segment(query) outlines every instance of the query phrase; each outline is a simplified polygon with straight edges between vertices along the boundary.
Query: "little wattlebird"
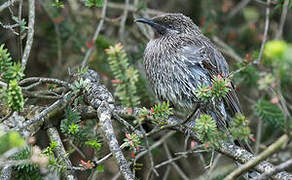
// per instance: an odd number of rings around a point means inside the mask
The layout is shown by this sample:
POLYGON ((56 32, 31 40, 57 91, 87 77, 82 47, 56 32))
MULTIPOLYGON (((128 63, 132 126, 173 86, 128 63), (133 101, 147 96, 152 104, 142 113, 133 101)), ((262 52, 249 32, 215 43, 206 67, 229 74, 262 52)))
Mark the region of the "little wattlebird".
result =
MULTIPOLYGON (((218 101, 213 99, 206 103, 201 102, 196 93, 201 85, 211 86, 213 77, 219 76, 226 79, 229 74, 229 68, 225 59, 210 40, 202 34, 197 25, 189 18, 181 14, 164 14, 150 19, 144 18, 138 18, 134 21, 150 25, 154 31, 154 37, 148 43, 144 53, 144 65, 147 78, 150 83, 155 94, 162 101, 169 101, 173 106, 183 110, 189 113, 196 119, 202 114, 208 114, 215 120, 219 129, 226 129, 236 113, 240 114, 242 113, 238 98, 233 85, 231 84, 230 89, 226 95, 218 101)), ((247 143, 235 141, 235 143, 243 147, 249 151, 251 150, 247 143)), ((257 172, 250 172, 248 177, 253 177, 257 176, 257 172)), ((190 126, 195 126, 195 122, 190 122, 190 126)))
POLYGON ((150 25, 154 31, 154 37, 149 42, 144 52, 144 65, 147 78, 150 83, 155 94, 162 101, 168 101, 175 107, 185 110, 185 112, 192 113, 197 117, 202 113, 211 115, 216 122, 219 128, 227 128, 229 122, 236 113, 241 114, 240 104, 233 86, 231 88, 227 95, 219 101, 212 100, 208 104, 197 106, 202 103, 196 95, 199 87, 203 85, 211 86, 212 78, 219 75, 225 78, 229 73, 228 65, 225 59, 210 40, 202 34, 198 27, 190 18, 180 14, 166 14, 149 19, 145 18, 138 18, 134 21, 150 25))

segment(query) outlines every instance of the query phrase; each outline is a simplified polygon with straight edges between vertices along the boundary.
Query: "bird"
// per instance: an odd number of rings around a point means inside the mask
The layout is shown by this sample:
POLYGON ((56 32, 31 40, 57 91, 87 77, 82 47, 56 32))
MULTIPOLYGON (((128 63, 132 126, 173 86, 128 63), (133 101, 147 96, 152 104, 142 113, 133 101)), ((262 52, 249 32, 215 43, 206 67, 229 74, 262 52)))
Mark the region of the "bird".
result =
POLYGON ((151 18, 137 18, 134 22, 142 23, 151 26, 154 31, 154 36, 148 43, 144 51, 143 63, 144 65, 146 76, 154 93, 159 100, 169 102, 172 106, 194 115, 197 119, 202 113, 210 115, 215 121, 217 125, 220 129, 228 127, 235 114, 241 114, 242 112, 238 98, 234 86, 231 81, 230 90, 225 97, 218 101, 213 100, 207 103, 202 103, 195 94, 202 85, 211 86, 212 80, 215 76, 220 76, 227 79, 229 73, 229 67, 225 59, 221 53, 211 41, 207 37, 203 35, 198 26, 188 17, 180 13, 167 13, 151 18))

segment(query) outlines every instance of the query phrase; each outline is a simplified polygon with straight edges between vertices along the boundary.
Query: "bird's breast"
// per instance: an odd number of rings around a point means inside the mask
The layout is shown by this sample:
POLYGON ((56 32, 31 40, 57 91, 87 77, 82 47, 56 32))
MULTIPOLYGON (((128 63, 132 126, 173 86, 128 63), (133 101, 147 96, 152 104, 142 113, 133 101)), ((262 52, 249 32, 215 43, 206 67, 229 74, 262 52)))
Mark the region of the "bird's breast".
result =
POLYGON ((150 83, 154 92, 160 100, 169 101, 173 104, 179 107, 184 108, 190 109, 194 107, 194 105, 197 100, 195 93, 199 84, 208 83, 207 76, 201 68, 199 64, 195 64, 189 63, 188 59, 184 55, 180 54, 178 50, 172 50, 165 47, 161 47, 161 44, 154 41, 148 43, 147 47, 144 53, 144 65, 146 73, 147 78, 150 83))

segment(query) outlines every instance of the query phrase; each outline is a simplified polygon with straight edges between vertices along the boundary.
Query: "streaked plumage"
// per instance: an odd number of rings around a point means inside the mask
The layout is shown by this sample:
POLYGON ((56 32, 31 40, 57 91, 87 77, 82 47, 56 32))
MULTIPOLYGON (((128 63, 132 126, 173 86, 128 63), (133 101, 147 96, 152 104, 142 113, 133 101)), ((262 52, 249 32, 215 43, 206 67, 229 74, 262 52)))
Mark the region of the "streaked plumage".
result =
MULTIPOLYGON (((181 14, 165 14, 151 19, 142 18, 135 20, 151 25, 155 32, 155 37, 149 41, 144 52, 144 63, 146 74, 154 92, 160 100, 168 101, 178 108, 183 109, 189 112, 192 112, 199 100, 194 94, 202 84, 210 86, 212 77, 219 75, 227 76, 229 72, 228 65, 225 59, 209 39, 202 34, 197 26, 193 23, 191 19, 181 14)), ((214 100, 206 106, 200 107, 200 112, 209 114, 216 120, 218 127, 224 127, 228 126, 228 121, 233 117, 235 113, 241 113, 239 102, 233 87, 225 98, 218 102, 214 100)))

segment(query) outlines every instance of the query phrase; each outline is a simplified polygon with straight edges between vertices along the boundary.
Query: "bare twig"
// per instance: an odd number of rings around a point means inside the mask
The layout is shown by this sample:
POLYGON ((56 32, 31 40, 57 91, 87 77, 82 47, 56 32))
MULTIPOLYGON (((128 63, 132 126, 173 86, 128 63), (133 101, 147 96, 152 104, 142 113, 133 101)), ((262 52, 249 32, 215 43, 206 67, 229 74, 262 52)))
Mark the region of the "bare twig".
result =
POLYGON ((64 108, 69 102, 68 96, 72 95, 71 94, 71 92, 68 92, 63 98, 57 101, 50 106, 44 110, 39 114, 33 118, 24 122, 21 126, 22 127, 16 127, 12 129, 17 130, 19 130, 24 129, 29 126, 41 120, 50 115, 50 113, 54 112, 55 109, 60 110, 64 108))
POLYGON ((242 62, 243 60, 231 47, 216 36, 212 36, 212 40, 220 47, 220 51, 221 50, 223 54, 225 54, 233 59, 238 62, 242 62))
MULTIPOLYGON (((52 78, 48 78, 36 77, 30 77, 25 79, 24 79, 19 82, 19 85, 23 85, 29 83, 51 83, 59 85, 64 87, 69 88, 71 87, 71 84, 67 82, 60 80, 52 78)), ((33 88, 29 86, 28 86, 29 88, 27 89, 33 88)), ((38 85, 40 84, 36 84, 34 85, 38 85)))
POLYGON ((124 42, 125 38, 124 37, 125 25, 128 15, 128 11, 129 7, 128 9, 129 4, 129 0, 125 0, 125 5, 126 9, 125 7, 122 18, 120 22, 119 35, 119 37, 122 43, 126 43, 124 42))
POLYGON ((7 86, 7 83, 0 81, 0 86, 4 88, 8 87, 7 86))
POLYGON ((163 180, 167 180, 170 173, 170 171, 172 167, 173 166, 167 166, 167 168, 164 174, 163 179, 163 180))
MULTIPOLYGON (((117 3, 109 2, 108 5, 109 8, 116 9, 124 9, 122 10, 127 9, 129 11, 137 12, 136 11, 138 10, 135 6, 131 5, 127 6, 121 3, 117 3)), ((164 12, 151 9, 148 9, 148 7, 145 11, 145 13, 152 15, 156 15, 163 14, 164 12)))
POLYGON ((18 22, 17 24, 9 25, 11 24, 4 24, 1 22, 0 21, 0 26, 1 26, 5 29, 9 29, 13 34, 18 35, 20 34, 16 32, 13 28, 18 27, 19 26, 18 22))
MULTIPOLYGON (((265 24, 265 26, 263 38, 261 45, 261 46, 258 58, 256 58, 258 59, 254 61, 254 64, 260 64, 262 56, 264 49, 265 44, 267 39, 267 37, 270 21, 269 17, 270 15, 270 6, 267 6, 266 9, 265 24)), ((270 4, 271 0, 267 0, 268 5, 270 4)))
POLYGON ((94 45, 88 49, 82 61, 82 67, 85 67, 86 66, 91 55, 95 48, 95 42, 103 26, 106 14, 106 11, 108 4, 107 0, 104 0, 104 2, 102 10, 101 18, 94 34, 93 38, 92 39, 92 43, 93 41, 94 45))
POLYGON ((224 180, 230 180, 234 179, 242 174, 255 166, 272 154, 278 150, 284 144, 289 140, 287 139, 289 139, 287 134, 284 134, 275 142, 271 145, 264 151, 254 158, 238 168, 227 176, 227 177, 224 178, 224 180))
POLYGON ((155 168, 154 167, 154 163, 152 153, 149 149, 149 142, 146 136, 146 132, 145 131, 141 124, 142 123, 139 123, 140 131, 142 132, 144 140, 146 145, 146 149, 148 152, 148 157, 149 155, 151 169, 150 169, 148 174, 147 177, 150 177, 150 173, 153 171, 154 172, 156 176, 160 176, 159 175, 155 168))
POLYGON ((241 2, 237 4, 234 8, 233 7, 231 11, 228 15, 228 19, 229 17, 230 19, 236 15, 240 10, 247 6, 247 4, 252 0, 242 0, 241 2))
MULTIPOLYGON (((171 161, 172 166, 173 166, 181 177, 181 178, 185 180, 189 180, 189 179, 177 164, 173 161, 171 161)), ((167 142, 163 143, 163 146, 165 150, 168 157, 168 159, 173 159, 170 152, 168 147, 166 143, 167 142)), ((183 155, 182 157, 184 157, 183 155)))
POLYGON ((276 167, 272 170, 268 172, 266 172, 259 176, 253 179, 254 180, 262 180, 269 179, 267 178, 277 173, 278 172, 282 171, 292 166, 292 159, 289 160, 277 166, 274 166, 276 167))
POLYGON ((288 10, 289 0, 285 0, 283 6, 283 8, 281 16, 279 28, 276 35, 276 39, 281 39, 282 37, 283 30, 286 19, 287 14, 288 10))
POLYGON ((13 5, 13 3, 17 0, 9 0, 7 1, 0 6, 0 12, 4 10, 6 8, 12 5, 13 5))
MULTIPOLYGON (((22 42, 21 31, 21 27, 19 27, 19 31, 18 42, 18 57, 20 63, 21 59, 23 51, 22 42)), ((19 25, 21 25, 22 12, 23 0, 21 0, 19 1, 18 12, 18 17, 19 25)))
POLYGON ((262 118, 260 118, 258 119, 257 128, 256 137, 255 150, 255 154, 258 154, 259 150, 259 148, 261 141, 262 130, 263 122, 262 118))
POLYGON ((24 67, 25 68, 27 63, 32 46, 34 33, 34 29, 35 15, 35 0, 29 0, 29 16, 28 29, 28 33, 25 47, 21 62, 22 67, 24 67))

